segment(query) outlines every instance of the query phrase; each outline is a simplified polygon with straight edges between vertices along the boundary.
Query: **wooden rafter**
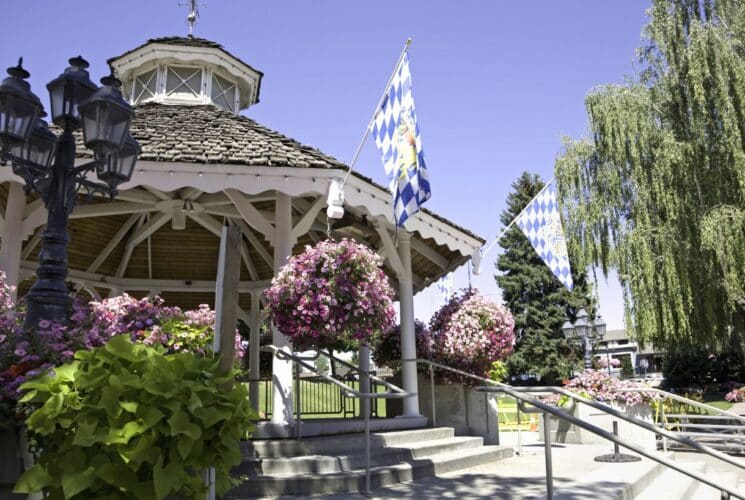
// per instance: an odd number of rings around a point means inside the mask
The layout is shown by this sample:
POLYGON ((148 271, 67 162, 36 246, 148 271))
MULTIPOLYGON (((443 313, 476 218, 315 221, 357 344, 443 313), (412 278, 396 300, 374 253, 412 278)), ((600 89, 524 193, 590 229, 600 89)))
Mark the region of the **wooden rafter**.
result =
POLYGON ((231 188, 224 191, 234 204, 244 221, 264 235, 267 240, 271 241, 275 241, 275 228, 245 197, 241 192, 231 188))
POLYGON ((87 272, 96 272, 98 269, 135 224, 143 218, 141 214, 132 214, 125 222, 107 244, 101 252, 99 252, 95 260, 87 267, 87 272))

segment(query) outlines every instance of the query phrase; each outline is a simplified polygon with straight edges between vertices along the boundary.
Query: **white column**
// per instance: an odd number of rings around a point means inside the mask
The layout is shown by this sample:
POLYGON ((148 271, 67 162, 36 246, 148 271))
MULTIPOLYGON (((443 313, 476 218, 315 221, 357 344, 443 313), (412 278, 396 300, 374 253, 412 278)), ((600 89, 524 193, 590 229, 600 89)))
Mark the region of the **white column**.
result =
MULTIPOLYGON (((413 289, 411 262, 410 237, 409 233, 402 229, 398 233, 398 253, 404 271, 398 275, 399 283, 400 316, 401 332, 401 351, 402 359, 416 359, 415 327, 414 322, 413 289)), ((418 388, 416 362, 403 362, 402 367, 402 375, 403 389, 408 392, 418 394, 418 388)), ((420 416, 418 395, 403 399, 403 416, 420 416)))
POLYGON ((6 279, 8 284, 14 286, 18 285, 20 270, 21 255, 23 238, 22 237, 23 216, 26 203, 26 197, 22 185, 16 182, 10 182, 5 214, 5 219, 2 234, 2 240, 0 246, 0 269, 6 273, 6 279))
POLYGON ((259 409, 260 389, 258 380, 260 377, 260 328, 261 324, 260 311, 260 297, 261 291, 257 290, 251 292, 251 306, 249 314, 249 327, 250 331, 249 342, 249 400, 253 409, 258 413, 259 409))
MULTIPOLYGON (((280 360, 275 356, 273 360, 272 371, 273 392, 272 423, 280 425, 286 425, 294 423, 292 398, 293 362, 286 360, 280 360)), ((282 193, 277 193, 275 215, 274 262, 274 270, 275 274, 286 263, 292 252, 292 228, 291 197, 282 193)), ((273 345, 288 352, 292 352, 292 348, 288 339, 273 325, 273 345)))

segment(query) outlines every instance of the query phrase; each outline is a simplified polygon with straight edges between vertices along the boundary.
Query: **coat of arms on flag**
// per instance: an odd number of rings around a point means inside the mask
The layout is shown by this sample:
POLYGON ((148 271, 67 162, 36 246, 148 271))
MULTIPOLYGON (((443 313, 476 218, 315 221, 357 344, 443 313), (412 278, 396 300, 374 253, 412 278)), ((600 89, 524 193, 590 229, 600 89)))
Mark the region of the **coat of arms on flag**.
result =
POLYGON ((573 287, 573 280, 569 263, 566 242, 560 217, 555 187, 550 182, 526 207, 518 218, 516 222, 531 243, 534 249, 559 280, 570 291, 573 287))
POLYGON ((372 126, 372 133, 376 143, 382 154, 385 170, 390 179, 390 189, 393 196, 396 224, 401 227, 406 219, 418 211, 421 204, 430 198, 431 193, 411 89, 411 75, 409 69, 408 54, 405 53, 400 64, 396 70, 380 107, 375 116, 372 126))

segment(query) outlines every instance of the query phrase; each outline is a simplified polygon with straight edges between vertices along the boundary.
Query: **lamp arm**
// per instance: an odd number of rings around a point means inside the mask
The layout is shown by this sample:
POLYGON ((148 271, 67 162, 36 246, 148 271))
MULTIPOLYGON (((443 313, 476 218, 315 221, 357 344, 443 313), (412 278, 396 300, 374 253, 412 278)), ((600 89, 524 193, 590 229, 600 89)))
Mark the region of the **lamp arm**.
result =
POLYGON ((80 174, 91 172, 101 165, 105 160, 103 159, 95 159, 78 166, 70 170, 70 175, 76 176, 80 174))

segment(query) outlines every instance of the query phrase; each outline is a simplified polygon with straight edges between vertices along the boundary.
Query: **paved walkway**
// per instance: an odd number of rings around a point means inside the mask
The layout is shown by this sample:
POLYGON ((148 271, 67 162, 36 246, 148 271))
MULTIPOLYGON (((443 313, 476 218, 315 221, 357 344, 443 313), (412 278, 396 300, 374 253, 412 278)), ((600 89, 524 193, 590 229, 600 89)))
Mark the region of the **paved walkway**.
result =
POLYGON ((740 403, 735 403, 728 411, 735 414, 742 416, 745 416, 745 402, 738 402, 740 403))
MULTIPOLYGON (((538 433, 523 432, 523 454, 506 460, 478 466, 434 477, 424 478, 413 482, 396 484, 375 489, 369 497, 359 494, 349 493, 309 497, 320 500, 337 500, 370 498, 377 499, 411 498, 422 499, 512 499, 545 498, 546 490, 544 445, 537 442, 538 433)), ((623 483, 614 479, 628 476, 626 470, 639 464, 613 464, 615 473, 602 485, 596 484, 592 491, 583 490, 582 478, 609 464, 594 462, 594 457, 612 452, 612 447, 608 445, 582 445, 556 444, 552 448, 554 487, 557 492, 571 488, 574 494, 570 498, 598 498, 598 486, 601 490, 622 487, 623 483)), ((509 441, 516 441, 516 433, 504 433, 509 441)))

